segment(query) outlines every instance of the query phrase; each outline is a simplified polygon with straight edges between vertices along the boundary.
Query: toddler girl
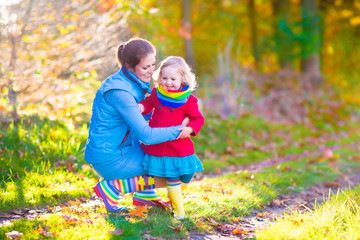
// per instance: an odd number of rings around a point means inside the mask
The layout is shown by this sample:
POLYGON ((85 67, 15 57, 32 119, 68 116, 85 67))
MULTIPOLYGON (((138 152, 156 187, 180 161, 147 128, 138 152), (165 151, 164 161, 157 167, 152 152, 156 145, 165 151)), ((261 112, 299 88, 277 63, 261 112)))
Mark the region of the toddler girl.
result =
POLYGON ((195 89, 196 85, 195 75, 192 73, 190 68, 183 58, 174 56, 170 56, 161 62, 159 69, 155 71, 155 87, 150 95, 139 104, 139 108, 143 115, 149 114, 153 109, 153 113, 149 122, 150 127, 155 128, 180 125, 185 117, 189 117, 189 122, 187 126, 182 128, 182 131, 176 140, 152 145, 141 144, 141 146, 145 153, 145 157, 143 161, 144 170, 147 170, 149 175, 162 177, 166 177, 167 183, 168 194, 171 201, 175 218, 182 219, 186 218, 183 204, 182 191, 191 180, 195 172, 203 171, 203 165, 194 153, 194 146, 190 136, 196 136, 200 130, 204 123, 204 117, 199 111, 197 102, 197 98, 190 94, 195 89))

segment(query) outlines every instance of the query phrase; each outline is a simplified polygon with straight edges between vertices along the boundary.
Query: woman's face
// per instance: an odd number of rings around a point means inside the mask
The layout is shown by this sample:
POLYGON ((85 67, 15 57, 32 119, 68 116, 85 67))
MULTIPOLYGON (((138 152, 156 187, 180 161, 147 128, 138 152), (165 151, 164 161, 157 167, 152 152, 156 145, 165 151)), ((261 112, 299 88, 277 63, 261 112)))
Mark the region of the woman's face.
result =
POLYGON ((139 79, 143 82, 147 83, 151 81, 151 77, 154 71, 155 65, 155 55, 154 53, 150 53, 141 59, 139 64, 135 66, 136 67, 129 70, 139 79))

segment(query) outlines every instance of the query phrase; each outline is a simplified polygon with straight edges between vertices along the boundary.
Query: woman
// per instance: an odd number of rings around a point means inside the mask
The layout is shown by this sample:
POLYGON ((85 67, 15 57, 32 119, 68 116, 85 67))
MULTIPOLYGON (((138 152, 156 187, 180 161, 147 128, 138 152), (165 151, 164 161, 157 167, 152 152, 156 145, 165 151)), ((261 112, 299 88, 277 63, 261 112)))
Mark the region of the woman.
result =
POLYGON ((154 70, 156 51, 154 47, 149 41, 139 38, 134 38, 119 46, 117 50, 117 58, 121 69, 113 74, 102 83, 94 99, 89 134, 85 150, 85 160, 92 165, 99 175, 105 179, 97 184, 94 189, 98 197, 102 198, 107 209, 114 212, 122 210, 118 205, 119 194, 134 192, 133 205, 140 205, 145 204, 153 206, 159 205, 163 201, 157 196, 154 187, 166 187, 165 179, 146 175, 142 165, 144 154, 140 147, 140 143, 155 144, 182 138, 185 137, 180 133, 182 125, 163 128, 150 128, 139 110, 137 103, 144 99, 146 92, 151 93, 150 82, 154 70))

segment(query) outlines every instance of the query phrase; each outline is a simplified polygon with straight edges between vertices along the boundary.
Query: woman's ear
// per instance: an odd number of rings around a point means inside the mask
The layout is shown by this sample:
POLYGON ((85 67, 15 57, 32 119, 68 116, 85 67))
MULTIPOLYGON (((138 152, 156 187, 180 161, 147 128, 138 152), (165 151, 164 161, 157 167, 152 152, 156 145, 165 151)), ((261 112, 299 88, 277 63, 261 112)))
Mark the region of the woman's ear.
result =
POLYGON ((133 72, 133 70, 128 63, 125 63, 125 65, 126 69, 127 69, 131 72, 133 72))

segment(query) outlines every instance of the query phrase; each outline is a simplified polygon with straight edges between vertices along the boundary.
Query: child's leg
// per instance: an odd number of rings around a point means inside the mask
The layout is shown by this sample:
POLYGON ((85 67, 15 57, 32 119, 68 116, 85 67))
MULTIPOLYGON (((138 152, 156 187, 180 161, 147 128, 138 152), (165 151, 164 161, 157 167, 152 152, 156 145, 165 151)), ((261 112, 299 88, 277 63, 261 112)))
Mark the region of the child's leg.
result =
POLYGON ((176 177, 170 178, 169 176, 167 179, 167 187, 170 200, 171 200, 174 214, 175 219, 176 218, 182 219, 186 218, 185 212, 184 210, 182 193, 181 188, 181 183, 180 178, 176 177))
POLYGON ((118 200, 120 193, 126 194, 127 193, 141 191, 141 193, 137 195, 135 200, 134 198, 134 205, 140 205, 136 203, 139 202, 153 206, 156 206, 156 204, 150 202, 153 201, 161 201, 161 198, 159 198, 154 190, 148 191, 155 188, 155 182, 159 185, 161 185, 157 187, 164 187, 164 185, 159 178, 156 179, 152 176, 146 175, 142 175, 126 179, 104 180, 98 183, 94 188, 94 190, 97 196, 102 198, 104 202, 107 209, 111 211, 120 211, 118 208, 118 200), (144 201, 138 201, 142 199, 144 201))
POLYGON ((181 184, 181 190, 184 191, 192 179, 194 175, 194 173, 189 174, 180 176, 181 184))

